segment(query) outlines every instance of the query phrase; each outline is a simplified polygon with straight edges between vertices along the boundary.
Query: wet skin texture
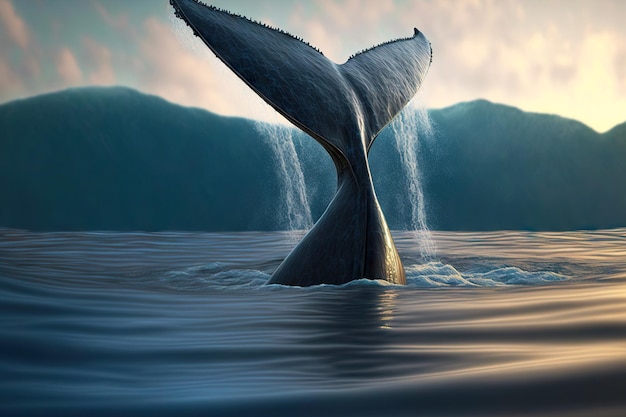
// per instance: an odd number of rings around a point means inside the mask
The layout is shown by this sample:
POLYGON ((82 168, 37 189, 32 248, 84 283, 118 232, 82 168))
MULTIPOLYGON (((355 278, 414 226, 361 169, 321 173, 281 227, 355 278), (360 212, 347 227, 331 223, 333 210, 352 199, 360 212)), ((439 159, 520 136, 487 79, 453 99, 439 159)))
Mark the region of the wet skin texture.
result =
POLYGON ((183 19, 214 53, 253 90, 277 111, 316 140, 328 151, 337 169, 338 183, 337 193, 320 219, 275 271, 268 283, 303 286, 322 284, 342 284, 357 279, 381 279, 396 284, 406 284, 405 272, 375 194, 368 162, 368 152, 377 135, 395 117, 417 92, 430 66, 432 53, 429 41, 416 28, 412 37, 389 42, 354 55, 346 63, 339 65, 329 60, 318 50, 287 33, 193 0, 171 0, 177 17, 183 19))

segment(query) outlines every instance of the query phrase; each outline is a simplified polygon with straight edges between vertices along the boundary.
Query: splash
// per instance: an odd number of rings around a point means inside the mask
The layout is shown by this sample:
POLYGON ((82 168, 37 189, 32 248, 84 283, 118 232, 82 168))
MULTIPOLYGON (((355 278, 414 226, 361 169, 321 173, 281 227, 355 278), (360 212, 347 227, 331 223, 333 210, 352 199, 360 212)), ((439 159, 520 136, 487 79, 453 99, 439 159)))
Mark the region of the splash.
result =
POLYGON ((413 100, 394 120, 391 125, 395 139, 395 145, 400 156, 406 179, 409 196, 411 215, 410 228, 414 231, 416 239, 419 244, 420 252, 423 259, 430 260, 435 256, 436 248, 428 227, 422 182, 422 175, 419 165, 419 150, 421 145, 420 140, 433 140, 433 130, 428 113, 425 107, 416 105, 413 100))
MULTIPOLYGON (((465 271, 461 271, 449 264, 436 261, 406 265, 407 286, 396 286, 384 280, 358 279, 342 285, 342 287, 392 287, 409 289, 442 288, 481 288, 504 287, 522 287, 550 285, 571 280, 570 276, 546 270, 530 271, 518 267, 502 265, 465 271)), ((205 290, 243 290, 247 289, 270 290, 285 288, 302 290, 302 287, 296 287, 277 285, 265 285, 269 276, 267 272, 254 269, 254 264, 240 269, 237 265, 216 262, 209 264, 146 275, 141 281, 134 277, 134 284, 140 283, 145 287, 161 287, 180 292, 197 292, 205 290)), ((309 287, 307 291, 334 290, 339 286, 323 284, 318 286, 309 287)))
POLYGON ((407 265, 407 283, 410 287, 419 288, 462 287, 487 287, 520 286, 547 285, 569 280, 569 276, 549 271, 527 271, 517 267, 503 266, 481 272, 475 271, 461 272, 451 265, 438 262, 430 262, 426 264, 407 265))
POLYGON ((299 158, 295 149, 293 138, 293 129, 287 126, 273 123, 260 122, 255 123, 256 130, 260 133, 270 146, 273 152, 278 176, 279 186, 282 194, 281 199, 285 204, 285 210, 280 211, 279 227, 292 231, 311 229, 313 222, 310 207, 306 190, 306 186, 299 158))

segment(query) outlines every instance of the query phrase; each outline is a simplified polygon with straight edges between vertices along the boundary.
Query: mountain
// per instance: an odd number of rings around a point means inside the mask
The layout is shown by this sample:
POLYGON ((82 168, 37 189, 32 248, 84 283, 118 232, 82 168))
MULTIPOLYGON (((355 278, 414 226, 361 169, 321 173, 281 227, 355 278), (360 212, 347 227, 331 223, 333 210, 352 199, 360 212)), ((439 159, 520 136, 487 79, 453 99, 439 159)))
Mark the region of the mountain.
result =
POLYGON ((601 135, 579 122, 551 115, 526 113, 516 108, 494 104, 481 100, 431 112, 431 119, 437 127, 437 150, 424 158, 425 172, 430 174, 426 186, 426 192, 432 202, 433 219, 439 228, 483 230, 507 229, 555 230, 608 228, 626 225, 626 131, 619 127, 607 134, 601 135))
POLYGON ((604 135, 607 139, 612 140, 623 140, 626 136, 626 122, 616 126, 604 135))
POLYGON ((0 105, 0 192, 4 200, 0 212, 0 226, 44 230, 233 230, 271 228, 266 219, 273 209, 273 202, 268 196, 277 193, 277 181, 268 181, 272 151, 259 143, 253 121, 221 117, 202 110, 177 106, 157 97, 144 95, 126 88, 84 88, 45 95, 0 105))
MULTIPOLYGON (((219 116, 200 109, 186 108, 123 87, 70 89, 0 105, 0 196, 0 226, 38 230, 270 230, 284 228, 281 175, 272 146, 260 135, 253 121, 219 116)), ((433 228, 449 230, 494 230, 501 229, 562 230, 626 226, 626 123, 600 135, 579 122, 550 115, 527 113, 515 108, 479 100, 429 112, 435 134, 417 144, 428 217, 433 228)), ((385 129, 375 143, 370 156, 376 189, 391 228, 404 228, 408 226, 409 199, 398 152, 393 145, 392 129, 385 129)), ((331 160, 315 141, 298 132, 293 139, 301 164, 314 216, 320 216, 333 194, 336 180, 331 160)))

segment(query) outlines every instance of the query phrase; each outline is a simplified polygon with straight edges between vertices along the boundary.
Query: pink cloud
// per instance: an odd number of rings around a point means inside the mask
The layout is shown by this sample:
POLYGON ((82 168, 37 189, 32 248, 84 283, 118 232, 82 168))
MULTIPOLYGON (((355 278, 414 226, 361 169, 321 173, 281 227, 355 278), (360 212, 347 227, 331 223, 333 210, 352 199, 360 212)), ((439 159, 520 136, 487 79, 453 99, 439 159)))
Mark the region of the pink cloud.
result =
POLYGON ((26 95, 32 90, 34 85, 38 84, 41 72, 41 62, 42 52, 26 23, 18 14, 10 0, 0 0, 0 100, 9 99, 26 95))
POLYGON ((27 26, 23 19, 17 14, 10 0, 0 0, 0 23, 5 29, 9 38, 22 49, 25 50, 29 47, 30 39, 30 34, 27 26))
POLYGON ((90 72, 88 77, 91 84, 102 85, 108 85, 115 84, 116 80, 115 73, 112 63, 112 58, 113 54, 110 49, 90 38, 87 37, 83 39, 83 47, 86 53, 89 65, 93 68, 90 72))
POLYGON ((143 32, 138 40, 139 54, 133 64, 135 74, 139 80, 138 88, 161 96, 167 99, 184 105, 204 108, 217 113, 228 115, 237 115, 250 118, 265 114, 268 107, 248 87, 226 68, 182 22, 174 21, 174 27, 152 18, 144 21, 143 32))
POLYGON ((79 85, 82 81, 82 72, 74 55, 69 48, 65 47, 60 50, 57 56, 56 63, 56 68, 59 75, 65 84, 70 85, 79 85))
POLYGON ((117 31, 131 36, 134 30, 131 24, 130 24, 128 16, 125 14, 121 14, 117 16, 112 15, 110 12, 97 1, 93 0, 93 4, 96 10, 102 19, 108 26, 117 31))
POLYGON ((10 66, 6 60, 0 58, 0 99, 4 99, 5 95, 9 97, 16 92, 23 90, 24 86, 21 79, 14 69, 10 66))

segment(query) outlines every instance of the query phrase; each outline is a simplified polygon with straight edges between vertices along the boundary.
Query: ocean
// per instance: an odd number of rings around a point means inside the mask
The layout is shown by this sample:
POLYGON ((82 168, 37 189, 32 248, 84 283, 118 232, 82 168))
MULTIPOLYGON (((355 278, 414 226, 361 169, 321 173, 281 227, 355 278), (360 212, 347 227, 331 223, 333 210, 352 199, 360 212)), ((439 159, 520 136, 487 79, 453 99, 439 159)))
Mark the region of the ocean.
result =
POLYGON ((626 416, 626 229, 553 233, 503 231, 486 233, 432 232, 436 254, 425 259, 420 250, 424 238, 415 232, 393 232, 407 275, 407 286, 394 286, 364 279, 343 286, 289 287, 265 284, 272 272, 301 236, 301 232, 179 233, 38 233, 0 228, 0 416, 8 416, 495 416, 626 416))

